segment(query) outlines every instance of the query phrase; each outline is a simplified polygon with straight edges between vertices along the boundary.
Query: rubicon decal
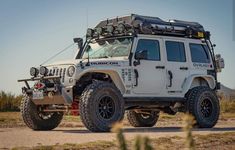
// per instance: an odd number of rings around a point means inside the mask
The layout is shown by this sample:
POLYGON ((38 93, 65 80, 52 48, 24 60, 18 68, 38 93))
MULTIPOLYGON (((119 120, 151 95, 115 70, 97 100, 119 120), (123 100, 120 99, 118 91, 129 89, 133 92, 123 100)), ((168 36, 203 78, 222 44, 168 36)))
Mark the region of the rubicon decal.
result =
POLYGON ((89 64, 94 65, 119 65, 119 63, 117 62, 92 62, 89 64))

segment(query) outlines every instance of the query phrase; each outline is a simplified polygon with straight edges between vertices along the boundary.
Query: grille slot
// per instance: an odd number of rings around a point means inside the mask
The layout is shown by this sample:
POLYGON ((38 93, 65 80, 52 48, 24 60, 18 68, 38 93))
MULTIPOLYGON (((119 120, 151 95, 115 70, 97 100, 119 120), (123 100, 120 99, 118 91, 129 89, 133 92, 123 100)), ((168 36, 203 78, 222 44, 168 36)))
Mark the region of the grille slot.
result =
POLYGON ((60 68, 59 75, 60 76, 62 76, 62 70, 64 69, 60 68))
POLYGON ((64 82, 65 81, 66 69, 67 68, 59 68, 61 67, 57 68, 58 67, 49 69, 48 74, 48 76, 60 76, 61 78, 61 82, 64 82))
POLYGON ((58 76, 59 69, 57 67, 56 72, 56 76, 58 76))
POLYGON ((62 82, 64 82, 66 70, 66 68, 63 69, 62 82))
POLYGON ((53 68, 53 72, 52 74, 54 77, 55 73, 55 68, 53 68))

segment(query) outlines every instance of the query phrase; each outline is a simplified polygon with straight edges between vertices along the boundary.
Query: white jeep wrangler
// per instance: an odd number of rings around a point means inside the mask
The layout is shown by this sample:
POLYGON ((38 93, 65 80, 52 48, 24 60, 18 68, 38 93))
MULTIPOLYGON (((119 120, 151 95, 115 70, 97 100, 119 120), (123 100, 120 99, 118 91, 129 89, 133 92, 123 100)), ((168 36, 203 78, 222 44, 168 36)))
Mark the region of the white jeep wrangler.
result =
POLYGON ((156 17, 150 17, 133 14, 128 16, 101 21, 94 29, 88 29, 85 42, 80 38, 75 38, 74 42, 78 44, 79 50, 75 59, 70 60, 66 62, 55 63, 30 69, 31 78, 27 79, 17 80, 20 82, 25 82, 26 86, 22 88, 23 94, 25 95, 21 105, 21 111, 24 122, 30 128, 34 130, 51 130, 58 126, 63 117, 64 112, 69 111, 76 115, 80 115, 82 121, 89 130, 95 132, 102 132, 109 131, 113 123, 123 120, 125 110, 127 113, 127 117, 131 125, 135 127, 151 127, 155 125, 158 119, 160 111, 170 114, 175 114, 178 112, 188 112, 194 116, 198 127, 209 128, 213 127, 216 123, 218 119, 220 111, 219 102, 215 91, 221 87, 217 79, 217 74, 224 66, 224 62, 220 55, 215 55, 212 44, 210 40, 210 32, 204 30, 203 26, 195 22, 190 22, 175 20, 171 20, 166 22, 156 17), (27 81, 36 81, 31 88, 27 81))

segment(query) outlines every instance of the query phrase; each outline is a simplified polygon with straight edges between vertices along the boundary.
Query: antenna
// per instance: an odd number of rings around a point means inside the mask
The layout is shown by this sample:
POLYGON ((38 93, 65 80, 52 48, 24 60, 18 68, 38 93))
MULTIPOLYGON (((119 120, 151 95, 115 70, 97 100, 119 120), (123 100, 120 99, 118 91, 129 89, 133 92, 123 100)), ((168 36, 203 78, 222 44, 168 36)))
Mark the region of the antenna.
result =
POLYGON ((88 8, 86 8, 86 26, 88 29, 88 8))
POLYGON ((46 63, 60 54, 67 50, 75 44, 73 43, 69 45, 54 55, 49 58, 41 64, 39 65, 41 66, 46 63))

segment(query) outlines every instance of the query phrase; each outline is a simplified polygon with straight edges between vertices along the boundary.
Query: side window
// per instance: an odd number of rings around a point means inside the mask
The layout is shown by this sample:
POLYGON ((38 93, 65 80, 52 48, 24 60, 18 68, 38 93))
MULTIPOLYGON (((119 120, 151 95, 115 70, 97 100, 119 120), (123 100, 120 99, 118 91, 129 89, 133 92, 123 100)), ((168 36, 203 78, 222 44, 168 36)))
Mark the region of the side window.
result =
POLYGON ((137 41, 139 42, 138 43, 137 47, 136 52, 140 51, 147 50, 147 60, 161 61, 160 60, 160 50, 159 41, 155 40, 141 39, 137 41))
POLYGON ((210 63, 210 59, 209 55, 208 48, 204 46, 201 44, 192 44, 191 42, 190 46, 190 50, 191 54, 192 62, 203 63, 210 63))
POLYGON ((164 43, 166 44, 167 58, 168 61, 181 62, 186 62, 186 58, 185 53, 184 43, 183 42, 167 41, 164 43))

